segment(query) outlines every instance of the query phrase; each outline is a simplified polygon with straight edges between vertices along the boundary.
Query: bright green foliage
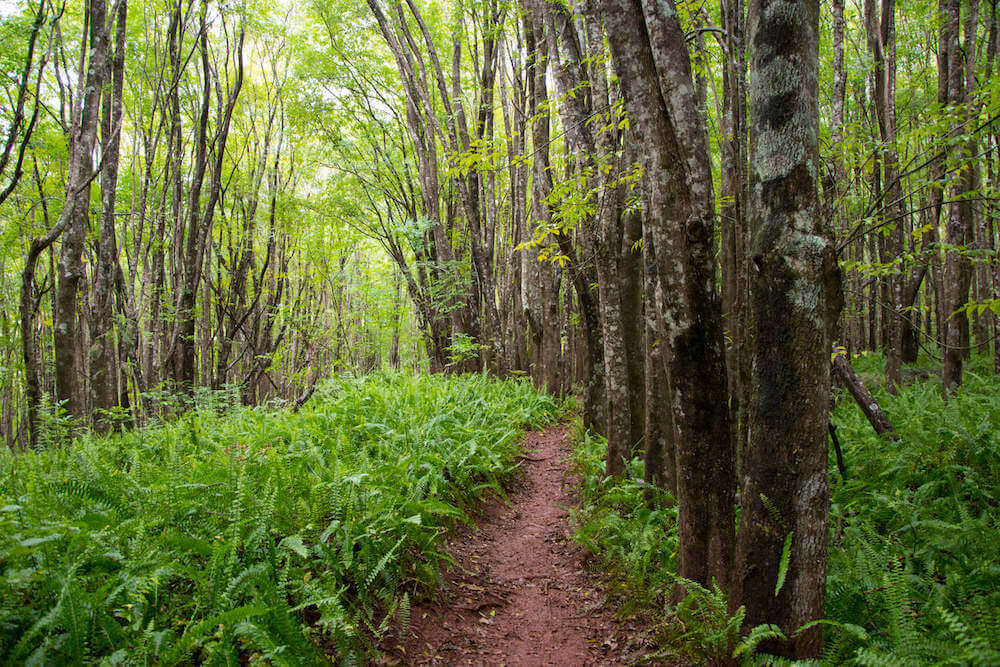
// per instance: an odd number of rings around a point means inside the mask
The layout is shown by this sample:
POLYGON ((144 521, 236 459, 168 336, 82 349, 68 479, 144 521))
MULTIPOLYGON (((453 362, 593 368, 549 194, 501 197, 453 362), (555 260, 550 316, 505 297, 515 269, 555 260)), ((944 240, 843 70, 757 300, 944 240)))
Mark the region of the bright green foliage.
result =
POLYGON ((365 378, 341 378, 325 385, 302 411, 204 406, 176 422, 104 438, 85 437, 67 447, 0 457, 0 662, 77 663, 101 658, 113 664, 175 664, 181 662, 295 664, 322 662, 331 650, 341 662, 356 661, 393 620, 406 624, 413 592, 436 582, 443 558, 439 541, 445 526, 467 518, 466 511, 487 492, 502 493, 501 481, 514 469, 521 427, 549 422, 556 411, 554 403, 522 382, 496 382, 477 377, 421 377, 384 373, 365 378))
POLYGON ((576 445, 573 458, 575 468, 583 480, 581 507, 571 512, 576 541, 600 558, 603 566, 612 572, 617 591, 627 596, 629 604, 639 608, 661 604, 674 583, 677 561, 676 504, 672 497, 660 489, 651 488, 643 482, 643 462, 637 457, 629 462, 625 476, 621 478, 605 478, 605 440, 583 431, 579 421, 574 424, 576 445), (656 495, 648 505, 643 499, 644 489, 656 495))
MULTIPOLYGON (((850 475, 846 485, 833 473, 832 544, 828 583, 827 617, 865 627, 872 638, 869 644, 845 641, 831 657, 840 658, 856 654, 862 664, 941 661, 947 664, 1000 664, 1000 560, 1000 399, 1000 380, 989 370, 978 372, 986 360, 975 360, 967 370, 962 388, 946 405, 941 401, 939 380, 933 377, 906 388, 898 398, 876 389, 875 396, 903 436, 897 443, 878 439, 849 399, 841 402, 832 418, 839 430, 850 475)), ((854 361, 860 372, 869 364, 883 364, 882 359, 874 356, 854 361)))
MULTIPOLYGON (((940 398, 940 381, 931 372, 895 397, 869 383, 877 399, 897 428, 902 438, 892 443, 877 436, 849 396, 843 395, 832 418, 844 449, 850 479, 842 481, 831 457, 831 547, 828 571, 824 662, 832 664, 1000 664, 1000 475, 1000 380, 986 366, 992 359, 976 360, 968 368, 962 388, 945 405, 940 398)), ((626 480, 603 480, 603 441, 582 436, 575 457, 585 480, 583 509, 574 516, 578 541, 608 565, 619 591, 633 599, 635 608, 655 613, 657 638, 668 655, 698 662, 720 657, 726 638, 744 661, 751 662, 758 643, 774 636, 774 629, 762 625, 737 645, 732 629, 742 610, 729 617, 723 594, 683 583, 689 597, 675 608, 666 605, 675 583, 675 509, 661 509, 665 496, 644 505, 640 460, 632 461, 626 480)), ((885 359, 873 354, 852 361, 866 382, 881 377, 885 359)))

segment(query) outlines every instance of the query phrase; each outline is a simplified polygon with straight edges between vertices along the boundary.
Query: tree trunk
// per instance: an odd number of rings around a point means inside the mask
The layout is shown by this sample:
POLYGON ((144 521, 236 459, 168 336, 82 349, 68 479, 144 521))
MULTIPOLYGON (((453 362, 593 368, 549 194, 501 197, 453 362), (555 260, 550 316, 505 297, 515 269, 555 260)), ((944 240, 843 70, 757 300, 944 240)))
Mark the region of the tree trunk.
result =
MULTIPOLYGON (((525 44, 528 51, 527 81, 528 91, 528 113, 531 130, 533 154, 532 166, 531 209, 533 218, 543 227, 551 222, 551 212, 548 200, 553 187, 549 156, 550 132, 549 102, 546 79, 548 64, 548 50, 544 37, 537 34, 544 29, 533 14, 525 11, 524 18, 525 44)), ((554 395, 560 391, 561 326, 558 307, 559 287, 555 269, 550 262, 536 260, 537 252, 530 248, 524 250, 525 270, 524 280, 528 281, 524 302, 525 310, 534 342, 533 355, 538 383, 554 395)), ((534 224, 529 229, 534 233, 534 224)))
MULTIPOLYGON (((946 397, 961 385, 963 361, 968 347, 968 317, 963 308, 967 304, 971 279, 971 268, 968 259, 952 248, 946 252, 943 281, 944 327, 944 349, 942 369, 942 393, 946 397)), ((966 166, 950 187, 945 230, 947 243, 953 247, 962 248, 971 245, 972 231, 971 203, 965 197, 973 186, 971 169, 966 166)), ((965 63, 961 42, 960 0, 947 0, 948 50, 948 102, 960 108, 967 104, 965 63)), ((952 150, 955 166, 966 164, 970 157, 966 143, 960 141, 952 150)), ((964 131, 964 123, 957 119, 952 129, 952 135, 956 136, 964 131)), ((969 37, 975 47, 974 29, 969 37)), ((972 0, 973 12, 979 2, 972 0)))
MULTIPOLYGON (((587 34, 585 44, 580 51, 583 61, 566 63, 583 72, 589 81, 591 93, 591 113, 599 113, 606 124, 598 133, 590 149, 591 159, 601 176, 590 175, 591 185, 597 189, 596 241, 595 266, 597 277, 604 357, 607 427, 606 475, 624 476, 626 462, 631 459, 632 448, 637 444, 633 424, 641 424, 632 411, 634 403, 631 397, 642 390, 641 375, 638 384, 632 384, 636 374, 630 372, 628 342, 634 335, 628 327, 623 309, 624 298, 633 297, 641 284, 638 272, 625 273, 622 269, 626 257, 624 219, 626 188, 606 182, 609 177, 616 178, 631 166, 623 164, 622 152, 617 145, 617 133, 611 129, 612 115, 603 111, 610 106, 605 66, 603 28, 592 2, 588 2, 585 20, 587 34)), ((565 42, 572 24, 566 20, 563 30, 565 42)), ((585 119, 575 118, 574 122, 585 123, 585 119)), ((588 150, 585 145, 576 149, 588 150)))
POLYGON ((208 168, 209 148, 207 132, 214 71, 210 67, 205 17, 203 12, 199 49, 201 54, 203 85, 194 170, 189 198, 183 260, 183 280, 177 302, 177 323, 174 336, 175 379, 187 393, 193 392, 196 380, 197 341, 196 336, 197 315, 195 308, 202 279, 207 243, 210 236, 216 207, 221 192, 225 151, 233 111, 243 83, 243 48, 245 28, 240 28, 236 48, 236 63, 235 80, 223 107, 219 111, 219 118, 212 144, 215 160, 212 166, 207 199, 202 206, 201 193, 205 173, 208 168))
POLYGON ((659 337, 664 328, 661 321, 662 299, 658 294, 657 264, 655 254, 655 244, 650 226, 646 224, 643 229, 643 246, 645 307, 644 311, 645 341, 644 349, 645 377, 644 405, 645 417, 643 438, 644 446, 644 478, 647 483, 664 489, 676 496, 677 492, 677 471, 672 396, 667 373, 668 362, 666 345, 659 337))
MULTIPOLYGON (((27 441, 29 448, 37 448, 39 433, 39 410, 42 396, 41 377, 41 366, 35 328, 35 315, 38 309, 41 295, 36 294, 35 271, 39 256, 61 235, 70 219, 64 214, 57 223, 43 236, 35 239, 30 243, 21 277, 19 312, 20 318, 20 331, 25 374, 26 417, 28 430, 27 441)), ((35 179, 42 199, 41 206, 46 224, 49 219, 40 177, 35 165, 35 179)))
POLYGON ((114 417, 112 411, 118 404, 118 365, 115 361, 116 348, 112 323, 114 287, 120 269, 115 224, 115 205, 119 166, 119 153, 123 90, 127 4, 126 0, 120 0, 116 18, 116 50, 107 70, 102 106, 101 138, 105 147, 101 168, 101 216, 91 318, 90 377, 91 405, 95 429, 99 434, 107 433, 113 425, 114 417))
MULTIPOLYGON (((741 515, 730 608, 746 605, 745 629, 764 623, 776 624, 789 636, 803 624, 823 617, 826 577, 829 492, 827 482, 827 444, 830 379, 830 335, 840 310, 842 298, 832 234, 818 213, 816 173, 818 166, 818 0, 804 0, 790 4, 773 0, 750 1, 748 40, 751 45, 750 124, 754 131, 750 164, 754 176, 751 215, 756 230, 752 304, 755 329, 750 441, 743 465, 741 515), (788 577, 779 582, 779 571, 786 567, 788 577)), ((785 642, 768 642, 762 650, 796 658, 818 658, 823 648, 821 627, 817 626, 785 642)))
POLYGON ((743 0, 731 0, 723 5, 722 19, 725 30, 723 84, 722 140, 720 146, 722 204, 720 210, 720 255, 722 263, 722 306, 730 342, 726 349, 726 365, 730 416, 738 471, 745 446, 746 424, 746 401, 745 370, 748 366, 745 351, 749 336, 747 331, 746 212, 747 184, 746 161, 746 90, 744 48, 743 44, 744 12, 743 0))
POLYGON ((81 282, 85 277, 82 255, 90 220, 90 188, 93 177, 93 156, 96 143, 100 100, 105 74, 108 42, 105 0, 90 0, 85 28, 89 27, 89 38, 85 35, 81 47, 90 54, 85 76, 81 78, 80 95, 82 102, 74 112, 70 132, 69 146, 70 154, 65 203, 62 216, 67 218, 60 254, 53 320, 54 332, 56 397, 71 417, 82 419, 85 415, 85 396, 80 382, 82 361, 78 355, 78 309, 77 298, 81 282))
POLYGON ((875 94, 873 99, 881 142, 879 153, 883 173, 882 182, 884 190, 876 196, 881 197, 880 216, 890 231, 884 239, 884 264, 900 264, 886 279, 889 299, 884 303, 887 335, 886 356, 886 384, 890 392, 896 393, 902 381, 902 356, 904 332, 909 320, 904 311, 904 298, 905 274, 902 260, 904 233, 904 210, 896 146, 895 92, 896 70, 895 45, 895 0, 880 0, 880 14, 875 0, 866 0, 864 5, 867 42, 875 64, 873 76, 875 94))
POLYGON ((844 354, 841 354, 834 350, 833 373, 848 390, 877 434, 882 435, 889 434, 888 437, 893 440, 898 439, 892 424, 877 403, 866 386, 857 375, 844 354))
POLYGON ((648 205, 643 223, 650 226, 654 241, 663 328, 658 333, 659 344, 666 346, 676 436, 679 551, 678 575, 711 587, 713 582, 727 589, 732 555, 735 481, 733 470, 733 452, 726 395, 726 377, 721 306, 715 290, 713 190, 705 125, 697 104, 684 34, 675 11, 661 3, 618 0, 601 4, 605 25, 626 109, 641 149, 645 195, 648 205))
MULTIPOLYGON (((576 247, 567 232, 557 230, 554 235, 561 254, 565 260, 577 297, 587 355, 584 395, 584 427, 602 435, 607 434, 606 377, 599 294, 593 288, 599 281, 591 258, 597 253, 592 238, 591 220, 587 219, 575 229, 576 247)), ((566 132, 566 148, 577 153, 578 160, 567 162, 567 168, 585 172, 585 165, 592 163, 596 148, 585 122, 589 116, 581 96, 571 95, 569 91, 582 84, 581 64, 583 59, 577 37, 565 7, 552 5, 537 0, 527 9, 532 13, 536 41, 547 43, 548 57, 553 70, 560 96, 565 102, 558 106, 566 132), (560 59, 560 46, 565 53, 566 61, 564 65, 560 59)))

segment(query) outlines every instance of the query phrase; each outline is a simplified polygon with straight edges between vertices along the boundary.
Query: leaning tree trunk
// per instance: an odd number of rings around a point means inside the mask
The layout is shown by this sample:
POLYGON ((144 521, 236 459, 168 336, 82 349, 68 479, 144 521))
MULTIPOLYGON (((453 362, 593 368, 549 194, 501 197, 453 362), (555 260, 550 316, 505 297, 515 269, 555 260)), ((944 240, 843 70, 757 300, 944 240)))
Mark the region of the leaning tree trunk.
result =
MULTIPOLYGON (((841 306, 840 284, 832 233, 819 214, 816 177, 818 169, 818 0, 803 0, 792 3, 773 0, 750 1, 748 41, 752 46, 750 87, 751 172, 754 176, 750 212, 756 232, 752 305, 755 330, 751 384, 750 437, 742 471, 742 505, 731 606, 746 605, 745 629, 764 623, 776 624, 789 636, 803 624, 823 617, 828 530, 827 442, 830 382, 830 337, 841 306)), ((823 648, 821 626, 816 626, 785 642, 772 641, 763 650, 797 658, 818 657, 823 648)))
MULTIPOLYGON (((36 293, 35 274, 38 258, 62 233, 69 220, 68 216, 61 216, 60 220, 43 236, 35 239, 30 243, 22 275, 19 312, 20 316, 20 330, 25 377, 26 414, 28 429, 28 446, 35 449, 38 445, 39 410, 41 406, 42 391, 41 382, 41 367, 35 327, 35 317, 42 295, 36 293)), ((46 220, 48 222, 47 206, 43 198, 41 206, 46 220)), ((41 185, 36 166, 35 173, 40 195, 42 194, 41 185)))

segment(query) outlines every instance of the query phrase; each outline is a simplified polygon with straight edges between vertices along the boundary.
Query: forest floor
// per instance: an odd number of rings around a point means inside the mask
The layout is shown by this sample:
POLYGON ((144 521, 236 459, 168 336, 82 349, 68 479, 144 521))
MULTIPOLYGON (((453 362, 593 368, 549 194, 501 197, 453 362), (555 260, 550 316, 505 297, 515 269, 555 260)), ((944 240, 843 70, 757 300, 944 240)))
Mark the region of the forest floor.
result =
POLYGON ((447 550, 456 563, 444 576, 444 585, 434 599, 412 605, 409 628, 400 636, 388 638, 382 645, 385 664, 458 665, 595 665, 632 663, 646 651, 641 628, 616 618, 598 577, 585 569, 585 553, 571 538, 568 510, 575 502, 575 481, 569 470, 570 439, 566 425, 527 434, 524 444, 522 475, 515 481, 507 502, 497 500, 489 503, 479 518, 478 528, 461 527, 450 536, 447 550))

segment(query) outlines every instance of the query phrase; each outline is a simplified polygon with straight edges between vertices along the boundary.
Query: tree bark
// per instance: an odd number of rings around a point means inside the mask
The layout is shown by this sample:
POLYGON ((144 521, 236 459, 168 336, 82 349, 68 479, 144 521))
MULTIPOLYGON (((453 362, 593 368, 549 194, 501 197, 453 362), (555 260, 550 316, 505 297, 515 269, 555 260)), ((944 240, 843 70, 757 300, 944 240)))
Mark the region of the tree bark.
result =
MULTIPOLYGON (((596 253, 592 238, 592 220, 586 220, 575 229, 576 246, 567 231, 557 230, 553 234, 561 254, 564 258, 578 301, 584 342, 586 347, 584 402, 584 426, 597 434, 607 435, 606 377, 599 294, 593 287, 599 283, 592 258, 596 253)), ((534 0, 527 8, 534 16, 536 41, 546 41, 549 59, 560 96, 566 101, 558 106, 566 133, 566 147, 577 154, 578 159, 567 163, 567 168, 583 172, 593 160, 596 148, 587 123, 589 115, 581 96, 571 95, 570 91, 583 83, 581 50, 575 30, 570 21, 565 7, 550 5, 542 0, 534 0), (560 46, 565 53, 565 64, 560 57, 560 46)))
MULTIPOLYGON (((818 0, 751 0, 747 36, 751 45, 750 124, 754 132, 751 149, 752 191, 751 219, 756 230, 752 304, 755 329, 750 438, 742 472, 741 515, 730 606, 746 605, 745 629, 764 623, 776 624, 789 636, 803 624, 823 617, 826 577, 829 492, 827 482, 827 438, 829 418, 830 335, 841 307, 842 297, 832 233, 818 214, 816 173, 818 165, 818 0), (784 561, 788 575, 779 587, 779 571, 784 561)), ((821 626, 816 626, 785 642, 768 642, 761 649, 794 658, 816 658, 823 649, 821 626)))
POLYGON ((882 199, 880 216, 887 224, 889 232, 885 238, 883 263, 892 264, 894 268, 886 280, 889 298, 885 304, 890 309, 885 319, 888 336, 886 351, 886 384, 890 392, 896 393, 901 383, 903 340, 909 321, 904 309, 905 272, 902 258, 904 234, 904 209, 896 145, 895 90, 896 73, 895 40, 895 0, 882 0, 879 5, 873 0, 866 0, 864 5, 867 42, 875 64, 873 76, 875 93, 873 101, 881 140, 879 151, 883 173, 882 182, 884 189, 879 195, 882 199))
POLYGON ((672 2, 661 3, 618 0, 602 4, 602 13, 627 112, 641 147, 643 182, 648 203, 644 223, 650 226, 654 240, 663 327, 659 334, 659 344, 666 346, 676 436, 679 551, 678 575, 711 587, 713 581, 726 590, 732 556, 735 482, 733 470, 733 452, 726 395, 726 379, 721 306, 715 290, 714 241, 715 212, 705 124, 698 108, 683 31, 672 2))
POLYGON ((865 385, 856 374, 845 355, 839 353, 834 350, 833 373, 848 390, 877 434, 886 435, 893 440, 899 439, 892 424, 877 403, 865 385))
MULTIPOLYGON (((942 392, 945 398, 961 385, 964 354, 968 349, 968 317, 963 308, 967 304, 971 279, 971 264, 957 249, 970 246, 972 239, 972 210, 966 196, 973 186, 971 165, 967 165, 953 182, 949 190, 945 230, 947 243, 953 247, 946 252, 943 282, 944 347, 942 369, 942 392)), ((967 104, 965 57, 961 42, 961 17, 959 0, 947 0, 948 56, 948 102, 959 110, 967 104)), ((954 166, 964 165, 970 158, 967 144, 959 139, 952 152, 954 166)), ((953 138, 963 132, 964 124, 958 119, 951 128, 953 138)), ((975 45, 975 30, 968 35, 973 49, 975 45)), ((973 0, 971 13, 979 6, 977 0, 973 0)))
MULTIPOLYGON (((645 293, 644 308, 645 343, 644 348, 645 380, 644 403, 645 418, 643 438, 644 448, 644 478, 647 483, 666 490, 676 496, 677 492, 677 469, 672 394, 667 373, 668 364, 666 344, 659 337, 664 328, 662 321, 662 297, 658 295, 657 261, 655 255, 655 243, 650 225, 643 225, 644 289, 645 293)), ((644 202, 644 207, 648 209, 649 205, 644 202)))
POLYGON ((34 95, 35 99, 31 116, 26 125, 24 113, 26 101, 29 95, 30 78, 35 60, 35 50, 38 38, 44 25, 48 10, 45 0, 40 0, 29 38, 26 57, 17 88, 17 96, 14 102, 12 117, 6 129, 7 135, 0 150, 0 177, 4 177, 16 143, 18 146, 15 161, 6 185, 0 191, 0 205, 4 202, 15 190, 23 174, 23 166, 25 154, 36 126, 41 106, 40 86, 46 59, 44 54, 39 65, 34 95))
MULTIPOLYGON (((35 272, 39 256, 61 235, 69 221, 69 216, 62 215, 59 220, 46 234, 31 241, 21 276, 19 312, 20 318, 20 331, 25 374, 26 417, 28 433, 27 441, 29 448, 37 448, 39 433, 39 411, 42 396, 41 377, 41 368, 35 328, 35 315, 38 309, 41 295, 37 294, 35 283, 35 272)), ((36 164, 35 169, 35 177, 42 200, 42 209, 48 223, 47 205, 44 199, 44 193, 36 164)))
POLYGON ((201 54, 203 85, 194 168, 189 195, 183 259, 183 279, 177 299, 177 319, 172 338, 175 367, 174 378, 185 392, 192 393, 196 380, 197 341, 196 336, 197 315, 195 308, 203 274, 207 244, 222 186, 225 150, 234 108, 243 84, 243 49, 245 28, 241 26, 236 46, 236 66, 235 79, 224 104, 219 110, 219 117, 212 144, 215 160, 212 165, 207 199, 202 205, 201 196, 205 173, 209 165, 208 118, 214 73, 209 63, 209 50, 203 5, 199 50, 201 54))
POLYGON ((112 326, 114 287, 120 269, 115 224, 115 205, 119 166, 119 153, 124 72, 127 0, 120 0, 116 14, 116 51, 107 69, 102 106, 101 137, 105 147, 101 168, 101 216, 91 316, 90 378, 91 406, 95 431, 101 434, 107 433, 113 425, 113 410, 118 404, 118 365, 115 360, 114 330, 112 326))
POLYGON ((720 149, 721 172, 720 247, 723 310, 729 341, 726 350, 727 379, 730 414, 738 472, 747 437, 746 398, 746 381, 749 375, 746 351, 749 341, 747 300, 748 296, 746 203, 747 199, 747 171, 746 90, 744 46, 744 0, 729 0, 722 4, 722 23, 725 31, 724 48, 722 138, 720 149))
MULTIPOLYGON (((542 32, 544 27, 535 14, 525 11, 523 20, 527 53, 528 118, 531 125, 532 151, 531 213, 534 220, 546 227, 551 223, 551 210, 548 202, 553 186, 549 153, 550 139, 550 118, 548 108, 549 100, 546 79, 548 64, 548 49, 542 32)), ((558 309, 559 290, 556 270, 550 262, 537 260, 533 248, 523 250, 525 260, 523 280, 527 282, 523 302, 534 345, 532 350, 538 382, 550 393, 557 394, 560 389, 561 326, 558 309)))
POLYGON ((105 73, 108 42, 105 0, 90 0, 85 25, 87 32, 80 47, 90 54, 85 75, 81 79, 79 107, 74 110, 69 142, 70 157, 63 216, 65 220, 58 269, 58 282, 55 295, 54 333, 56 397, 70 416, 81 420, 85 415, 86 402, 80 380, 82 360, 78 357, 78 309, 77 298, 85 273, 82 257, 90 218, 90 188, 94 175, 92 158, 96 143, 100 101, 105 73))

